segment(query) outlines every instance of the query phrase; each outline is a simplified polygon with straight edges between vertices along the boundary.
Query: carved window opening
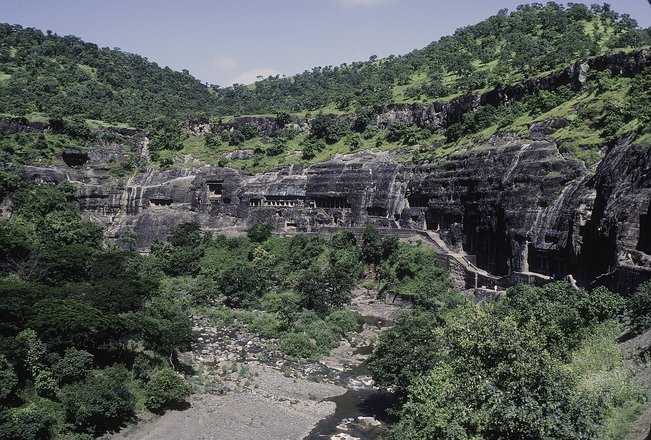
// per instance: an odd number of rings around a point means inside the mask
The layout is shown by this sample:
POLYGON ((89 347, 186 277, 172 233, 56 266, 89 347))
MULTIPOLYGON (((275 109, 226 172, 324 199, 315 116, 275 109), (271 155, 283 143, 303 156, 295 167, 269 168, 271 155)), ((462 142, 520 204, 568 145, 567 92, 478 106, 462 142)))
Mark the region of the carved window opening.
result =
POLYGON ((207 181, 206 184, 208 189, 209 197, 219 197, 222 195, 223 189, 223 183, 222 179, 217 181, 207 181))
POLYGON ((161 197, 153 197, 151 198, 150 199, 150 203, 155 206, 169 206, 173 203, 171 198, 161 197))
POLYGON ((252 198, 254 199, 250 199, 249 204, 252 207, 258 207, 262 206, 262 200, 258 198, 252 198))
POLYGON ((264 202, 264 206, 279 206, 286 207, 303 206, 304 200, 302 196, 297 196, 288 195, 284 196, 266 196, 264 202))
POLYGON ((347 203, 347 199, 340 197, 322 197, 320 198, 315 198, 313 202, 316 208, 337 209, 346 209, 351 207, 347 203))
POLYGON ((386 208, 382 207, 374 206, 372 206, 367 208, 367 214, 370 216, 382 217, 386 217, 387 216, 387 212, 386 208))
POLYGON ((429 198, 427 195, 421 194, 412 194, 408 196, 409 207, 428 207, 429 205, 429 198))

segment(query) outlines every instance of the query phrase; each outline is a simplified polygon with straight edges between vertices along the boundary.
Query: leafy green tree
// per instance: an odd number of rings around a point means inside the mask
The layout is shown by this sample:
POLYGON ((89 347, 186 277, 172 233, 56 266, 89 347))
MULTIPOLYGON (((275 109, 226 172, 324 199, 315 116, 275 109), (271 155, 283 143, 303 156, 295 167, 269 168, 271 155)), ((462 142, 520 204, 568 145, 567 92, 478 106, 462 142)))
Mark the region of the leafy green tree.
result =
POLYGON ((626 308, 626 300, 620 295, 611 291, 604 287, 599 287, 592 290, 584 301, 581 307, 581 314, 588 323, 599 323, 611 319, 617 319, 623 314, 626 308))
POLYGON ((34 263, 32 267, 32 277, 38 280, 53 284, 69 281, 82 281, 88 279, 88 271, 95 249, 82 244, 61 245, 57 244, 48 244, 39 252, 34 253, 34 263))
POLYGON ((367 224, 362 234, 361 253, 363 261, 369 264, 377 265, 384 259, 388 258, 398 247, 398 237, 390 236, 383 238, 378 229, 371 224, 367 224))
POLYGON ((383 256, 382 237, 378 229, 368 223, 363 230, 361 247, 362 257, 365 262, 369 264, 379 264, 383 256))
POLYGON ((10 363, 4 355, 0 355, 0 404, 10 397, 12 395, 18 384, 18 379, 16 375, 14 370, 14 366, 10 363))
POLYGON ((169 243, 176 247, 189 246, 198 246, 204 243, 205 237, 202 233, 200 225, 196 222, 188 222, 186 223, 182 223, 174 226, 167 239, 169 243))
POLYGON ((343 231, 338 231, 333 234, 331 242, 331 246, 334 251, 343 250, 348 250, 357 249, 357 238, 352 231, 342 230, 343 231))
POLYGON ((204 141, 206 148, 213 150, 219 148, 221 145, 221 138, 217 135, 213 133, 206 133, 204 136, 204 141))
POLYGON ((314 158, 316 154, 322 151, 326 148, 326 142, 322 139, 313 139, 308 136, 301 144, 302 148, 302 160, 310 160, 314 158))
POLYGON ((261 243, 267 240, 271 237, 272 227, 270 224, 262 223, 264 224, 253 225, 247 232, 247 237, 254 242, 261 243))
POLYGON ((262 295, 266 292, 267 286, 267 281, 261 273, 256 268, 248 264, 237 266, 227 271, 220 274, 218 281, 219 289, 224 296, 226 305, 230 307, 246 307, 255 304, 262 295))
POLYGON ((0 439, 5 440, 48 440, 52 438, 55 421, 54 415, 50 413, 46 407, 35 401, 23 406, 9 410, 0 425, 0 439))
POLYGON ((74 425, 75 430, 98 435, 121 426, 135 415, 135 398, 123 383, 117 382, 104 373, 90 376, 82 382, 73 383, 62 388, 59 397, 65 410, 67 421, 74 425))
POLYGON ((651 328, 651 281, 647 281, 639 286, 629 302, 629 306, 631 318, 631 324, 633 331, 639 334, 651 328))
POLYGON ((646 126, 648 132, 648 127, 651 120, 651 110, 647 104, 651 98, 651 68, 647 67, 643 72, 635 77, 632 81, 631 87, 629 91, 629 100, 627 110, 632 117, 638 119, 644 127, 646 126))
POLYGON ((159 412, 164 409, 178 406, 184 402, 191 393, 191 387, 176 373, 170 369, 166 368, 154 372, 150 380, 145 386, 145 404, 147 408, 154 412, 159 412))
POLYGON ((64 384, 73 382, 83 380, 90 371, 93 365, 93 355, 85 350, 79 350, 73 347, 71 347, 66 349, 64 356, 55 362, 52 366, 53 373, 60 383, 64 384))
POLYGON ((94 351, 104 344, 119 338, 121 333, 125 332, 117 316, 111 316, 106 314, 82 300, 68 299, 45 299, 38 302, 33 306, 28 325, 35 330, 45 343, 53 350, 61 350, 72 347, 94 351))
POLYGON ((47 352, 47 347, 39 338, 35 331, 30 328, 27 328, 19 333, 16 337, 16 341, 21 348, 19 352, 23 361, 23 364, 28 372, 28 377, 34 379, 40 372, 44 372, 47 352))
POLYGON ((304 271, 297 279, 295 290, 300 295, 302 307, 313 311, 320 316, 325 316, 334 308, 338 308, 345 304, 349 301, 349 295, 354 283, 353 279, 350 274, 340 273, 331 266, 322 271, 318 266, 314 266, 304 271))
POLYGON ((270 156, 277 156, 282 154, 288 149, 287 138, 283 136, 275 136, 273 140, 271 147, 267 148, 266 154, 270 156))
POLYGON ((50 398, 50 399, 54 398, 59 390, 58 384, 56 379, 53 375, 51 371, 43 370, 38 373, 35 377, 34 382, 34 387, 38 395, 43 397, 50 398))
POLYGON ((328 144, 334 144, 344 137, 349 132, 349 127, 343 122, 339 121, 335 115, 319 113, 311 122, 310 136, 315 139, 323 139, 328 144))
POLYGON ((357 325, 357 319, 355 314, 348 310, 342 310, 335 310, 326 317, 325 321, 332 326, 335 331, 342 335, 354 330, 357 325))
POLYGON ((169 150, 178 151, 183 148, 183 143, 188 136, 181 128, 175 120, 168 118, 160 118, 152 123, 149 129, 150 139, 149 147, 151 151, 169 150))
POLYGON ((377 384, 384 388, 398 387, 399 391, 403 392, 418 378, 430 371, 437 363, 441 356, 439 352, 441 348, 440 333, 438 328, 444 323, 438 314, 428 311, 420 310, 397 319, 396 325, 382 333, 367 364, 370 373, 377 384))
POLYGON ((600 415, 596 402, 584 399, 577 393, 574 382, 558 363, 540 345, 540 335, 530 327, 520 327, 511 318, 503 319, 478 310, 453 321, 446 326, 440 342, 445 359, 425 376, 417 378, 409 389, 410 397, 401 410, 400 421, 392 436, 397 439, 444 438, 462 439, 537 438, 543 439, 591 438, 594 434, 600 415))
POLYGON ((177 352, 188 350, 193 339, 191 322, 180 306, 169 301, 163 300, 159 300, 149 305, 145 311, 138 315, 132 318, 132 323, 142 339, 146 347, 153 350, 157 353, 168 358, 171 365, 174 366, 176 361, 177 352))
POLYGON ((520 325, 529 325, 537 327, 543 336, 544 346, 555 354, 567 358, 587 332, 587 316, 584 307, 589 296, 585 291, 576 289, 566 282, 557 282, 541 287, 522 285, 509 289, 505 300, 495 304, 495 315, 500 316, 509 316, 516 320, 520 325))

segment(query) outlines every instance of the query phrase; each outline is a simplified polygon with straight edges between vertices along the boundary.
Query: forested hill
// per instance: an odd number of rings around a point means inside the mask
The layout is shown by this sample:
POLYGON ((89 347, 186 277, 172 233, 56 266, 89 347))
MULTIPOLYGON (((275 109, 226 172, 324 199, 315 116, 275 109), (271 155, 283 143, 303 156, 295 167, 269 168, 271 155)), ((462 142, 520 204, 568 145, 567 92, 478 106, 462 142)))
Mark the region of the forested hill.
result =
POLYGON ((102 48, 73 36, 59 36, 49 31, 44 34, 41 30, 0 23, 0 112, 20 116, 41 112, 51 117, 78 115, 86 118, 143 126, 151 120, 162 117, 185 119, 195 117, 198 113, 215 111, 217 100, 215 94, 186 71, 176 72, 167 67, 162 68, 143 57, 116 49, 102 48))
POLYGON ((445 100, 466 92, 494 87, 499 84, 516 82, 528 77, 544 75, 555 69, 563 68, 581 58, 623 49, 647 46, 651 43, 651 29, 642 30, 630 16, 614 12, 608 4, 588 6, 570 3, 567 7, 549 1, 545 7, 538 3, 520 6, 510 13, 505 9, 478 24, 458 29, 453 35, 444 37, 421 50, 416 50, 407 55, 377 59, 338 66, 317 67, 293 77, 269 77, 250 86, 239 85, 219 90, 221 99, 219 112, 225 114, 272 114, 283 111, 291 112, 317 110, 349 112, 361 107, 370 107, 393 102, 411 102, 445 100))
POLYGON ((336 67, 317 67, 293 77, 270 77, 249 86, 239 85, 220 89, 216 86, 208 87, 185 71, 176 72, 167 67, 163 68, 141 56, 114 49, 102 48, 73 36, 63 36, 17 25, 0 24, 0 113, 20 116, 41 113, 48 117, 80 116, 84 118, 146 126, 154 119, 167 118, 182 120, 211 116, 288 113, 321 110, 325 112, 349 112, 392 102, 421 102, 444 101, 469 91, 487 89, 499 84, 516 82, 528 77, 543 75, 572 63, 580 58, 618 50, 651 45, 651 29, 641 30, 629 15, 616 13, 606 4, 589 8, 582 4, 571 4, 567 7, 551 2, 544 6, 537 4, 519 6, 513 13, 505 10, 475 25, 459 29, 455 33, 410 54, 347 64, 336 67))

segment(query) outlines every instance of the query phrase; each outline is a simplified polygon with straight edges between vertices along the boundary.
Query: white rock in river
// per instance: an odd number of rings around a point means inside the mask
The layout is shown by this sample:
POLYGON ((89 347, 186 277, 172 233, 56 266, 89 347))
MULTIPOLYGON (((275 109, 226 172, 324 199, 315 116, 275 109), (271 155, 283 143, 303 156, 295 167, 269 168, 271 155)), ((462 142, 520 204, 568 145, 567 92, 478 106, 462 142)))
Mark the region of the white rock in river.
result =
POLYGON ((363 417, 361 416, 357 418, 357 421, 361 424, 369 426, 379 426, 382 424, 378 420, 373 417, 363 417))
POLYGON ((344 433, 339 433, 341 434, 337 434, 330 437, 330 440, 361 440, 360 438, 351 436, 351 435, 344 433))

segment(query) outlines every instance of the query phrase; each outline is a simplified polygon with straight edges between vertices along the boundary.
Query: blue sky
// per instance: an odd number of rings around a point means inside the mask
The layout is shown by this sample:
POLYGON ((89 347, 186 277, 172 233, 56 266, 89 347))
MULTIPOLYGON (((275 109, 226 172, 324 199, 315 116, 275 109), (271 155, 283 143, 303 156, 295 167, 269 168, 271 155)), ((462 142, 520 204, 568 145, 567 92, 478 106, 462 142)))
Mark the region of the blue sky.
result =
MULTIPOLYGON (((60 35, 74 35, 103 47, 118 47, 125 51, 139 54, 159 64, 176 70, 187 69, 200 80, 225 86, 235 82, 246 83, 254 81, 257 75, 295 74, 315 66, 338 65, 342 63, 368 59, 370 55, 387 56, 407 53, 453 32, 458 27, 476 23, 504 8, 511 10, 524 1, 450 0, 91 0, 0 0, 0 21, 52 31, 60 35)), ((629 14, 644 27, 651 27, 651 8, 646 0, 613 0, 609 2, 616 11, 629 14)))

